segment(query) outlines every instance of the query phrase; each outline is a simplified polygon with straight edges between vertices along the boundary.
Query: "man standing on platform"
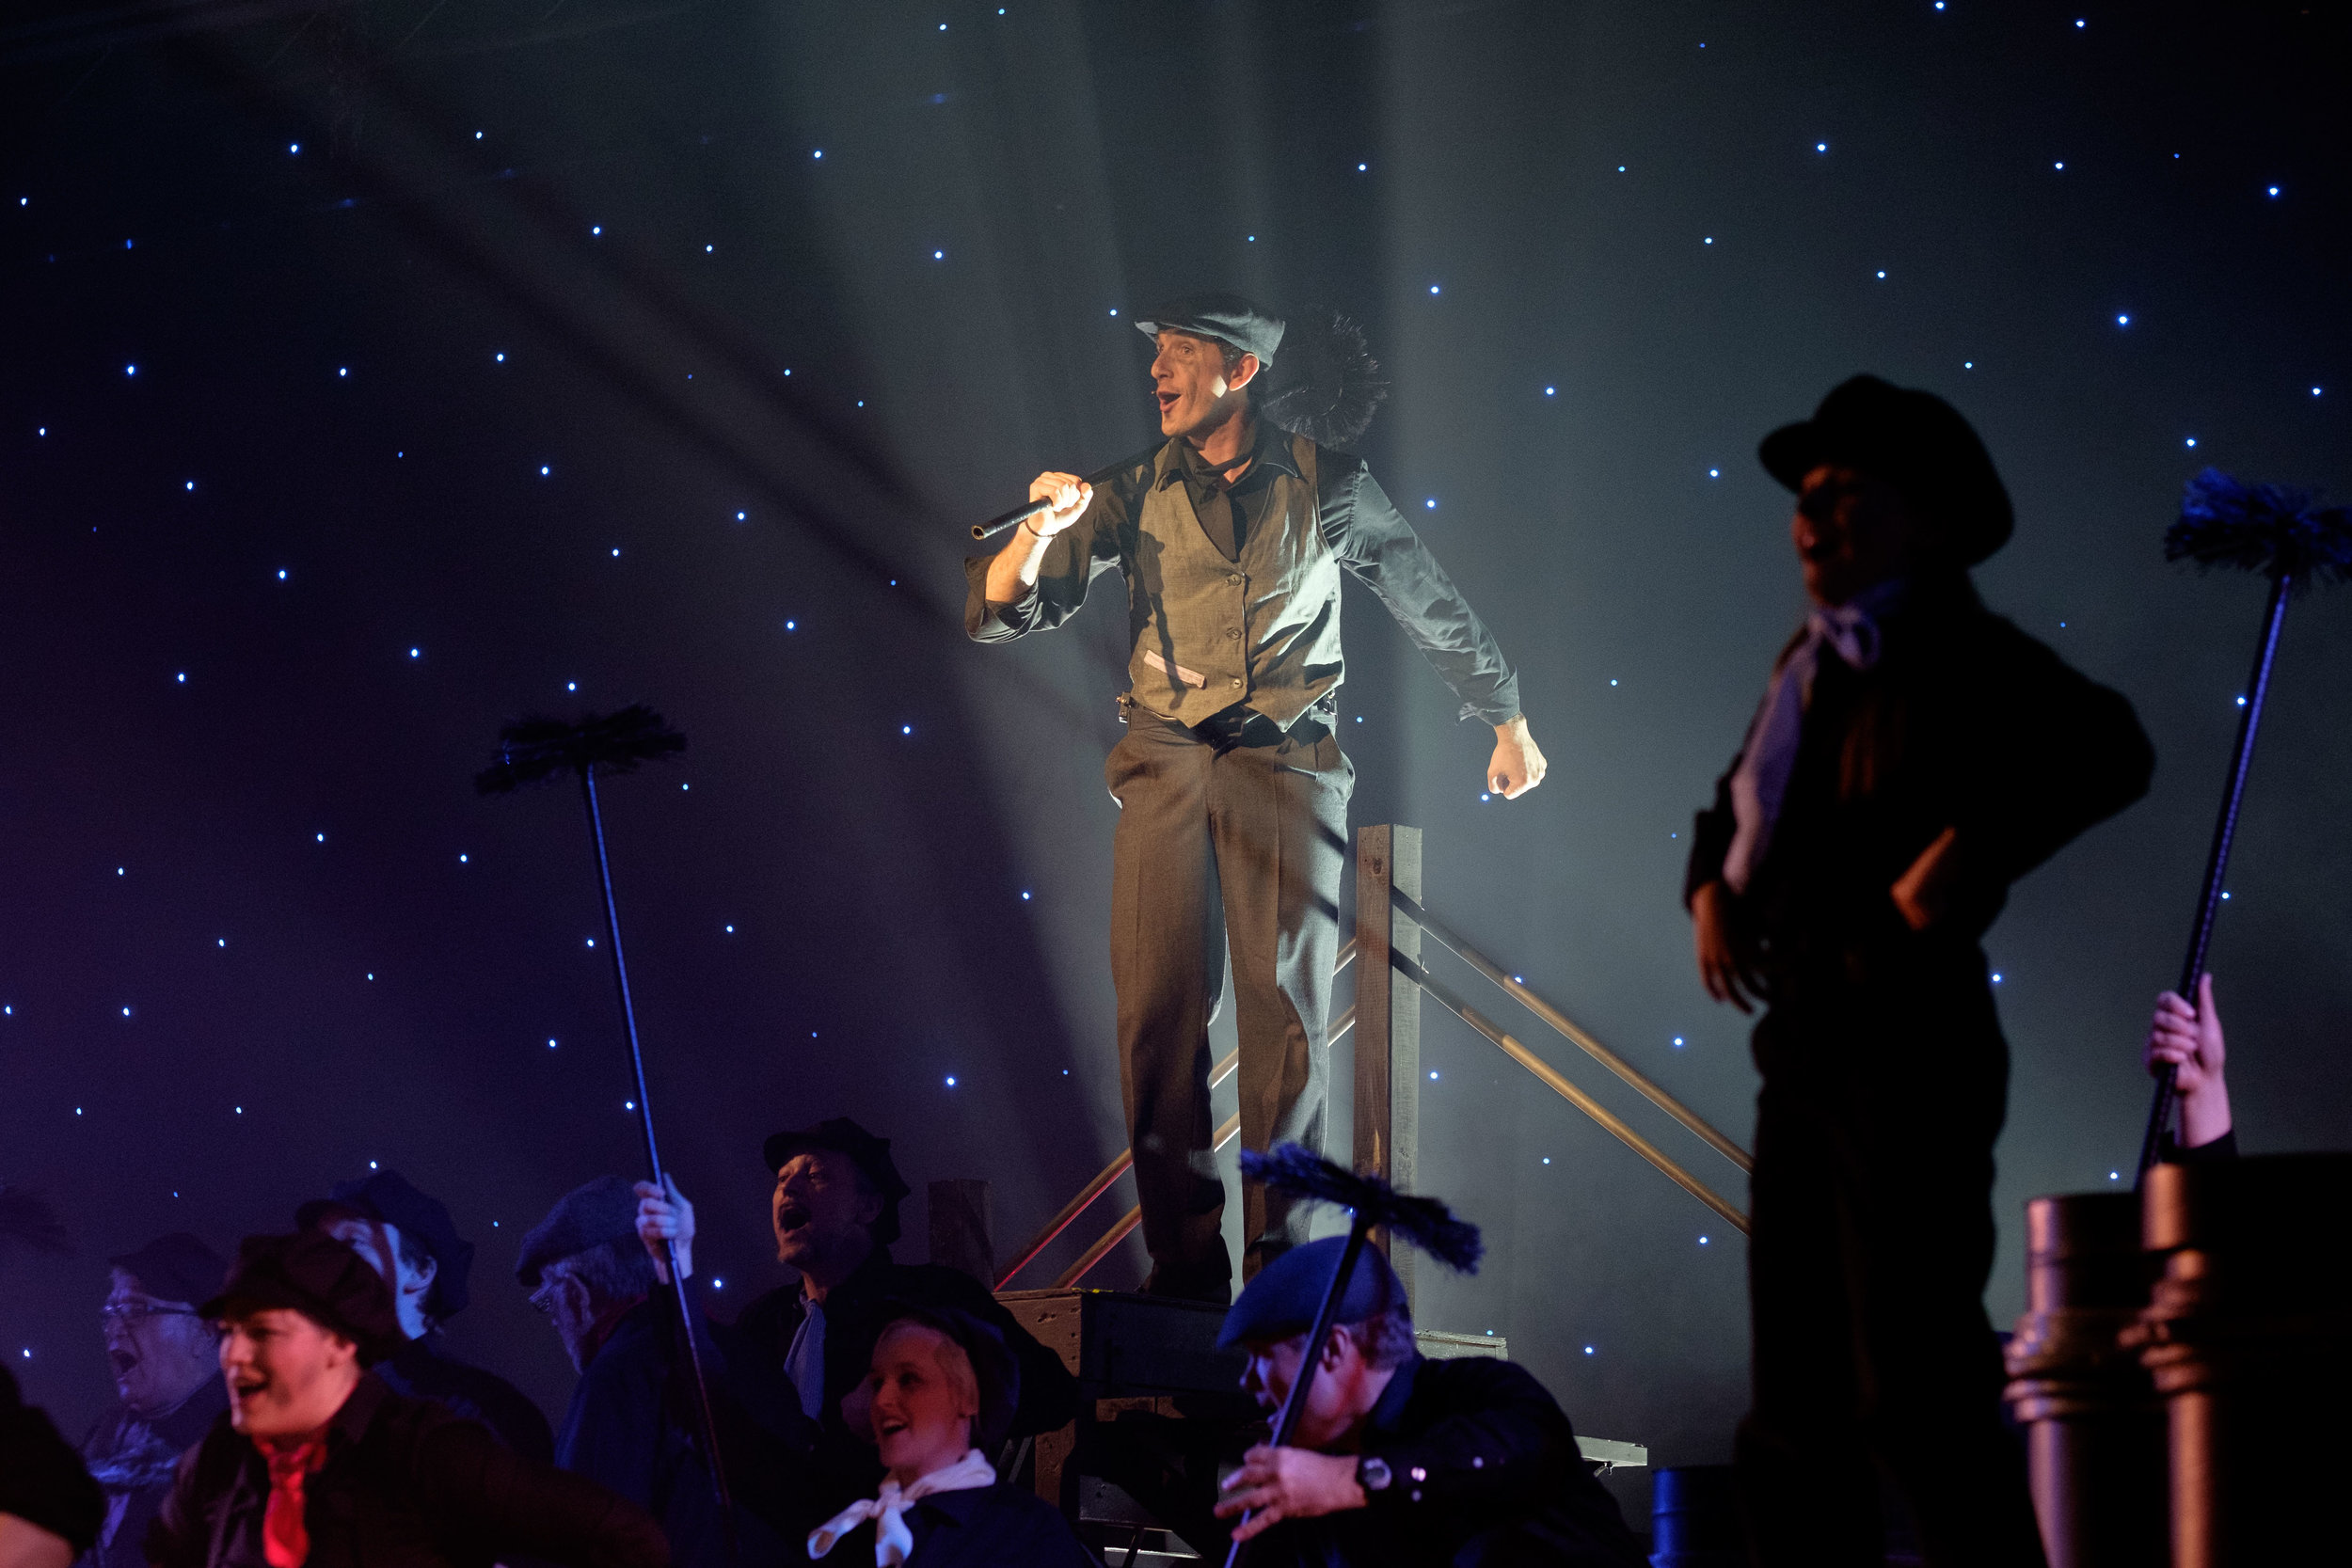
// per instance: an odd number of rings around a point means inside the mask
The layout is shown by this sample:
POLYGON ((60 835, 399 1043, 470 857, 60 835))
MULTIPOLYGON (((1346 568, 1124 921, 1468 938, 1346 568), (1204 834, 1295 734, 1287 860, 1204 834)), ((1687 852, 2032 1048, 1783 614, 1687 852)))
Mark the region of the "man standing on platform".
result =
MULTIPOLYGON (((1128 733, 1110 753, 1105 783, 1122 809, 1114 842, 1111 953, 1123 1089, 1151 1273, 1146 1291, 1224 1303, 1232 1271, 1220 1236, 1224 1196, 1213 1154, 1206 1031, 1220 1001, 1229 942, 1237 1008, 1240 1115, 1245 1148, 1323 1144, 1327 1022, 1352 767, 1337 744, 1342 568, 1370 585, 1475 717, 1497 732, 1484 787, 1511 799, 1538 784, 1547 766, 1519 710, 1517 680, 1491 636, 1359 459, 1283 431, 1253 409, 1252 383, 1273 364, 1286 324, 1238 295, 1212 294, 1177 302, 1136 322, 1157 343, 1151 372, 1165 446, 1097 491, 1071 473, 1040 474, 1028 494, 1051 509, 1021 524, 997 555, 968 561, 967 634, 988 643, 1058 626, 1079 609, 1094 577, 1116 567, 1127 584, 1131 690, 1120 700, 1128 733)), ((1246 1275, 1306 1238, 1304 1212, 1252 1183, 1245 1192, 1246 1275)))
POLYGON ((377 1268, 390 1287, 405 1343, 372 1370, 394 1392, 437 1400, 457 1414, 481 1420, 519 1454, 543 1463, 552 1460, 552 1436, 546 1417, 529 1398, 503 1378, 447 1354, 439 1342, 444 1323, 468 1305, 472 1245, 457 1233, 446 1205, 417 1189, 396 1171, 383 1170, 336 1184, 327 1198, 304 1204, 295 1213, 298 1227, 319 1229, 350 1246, 377 1268))
POLYGON ((1962 416, 1935 396, 1862 375, 1832 390, 1811 420, 1775 430, 1759 449, 1764 467, 1799 497, 1791 529, 1813 613, 1781 654, 1739 756, 1697 820, 1686 887, 1702 978, 1717 1000, 1770 1005, 1753 1037, 1760 1075, 1750 1249, 1754 1403, 1736 1442, 1740 1489, 1758 1564, 1878 1568, 1883 1549, 1876 1465, 1905 1494, 1930 1564, 2037 1564, 2042 1560, 2019 1447, 2001 1426, 2002 1357, 1981 1303, 1994 1252, 1993 1148, 2005 1114, 2008 1062, 1980 942, 2013 880, 2146 790, 2153 756, 2128 704, 1983 607, 1966 574, 2010 537, 2012 508, 1986 450, 1962 416))

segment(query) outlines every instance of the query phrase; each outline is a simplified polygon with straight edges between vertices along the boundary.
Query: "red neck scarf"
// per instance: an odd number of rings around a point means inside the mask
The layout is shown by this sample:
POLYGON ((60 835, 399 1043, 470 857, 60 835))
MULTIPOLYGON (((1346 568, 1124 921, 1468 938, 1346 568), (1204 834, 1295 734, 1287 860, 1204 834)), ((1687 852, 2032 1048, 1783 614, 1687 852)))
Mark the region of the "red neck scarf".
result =
POLYGON ((295 1442, 265 1442, 259 1445, 267 1463, 270 1485, 262 1529, 263 1552, 270 1568, 302 1568, 310 1552, 304 1487, 307 1477, 323 1466, 327 1455, 327 1438, 324 1431, 295 1442))

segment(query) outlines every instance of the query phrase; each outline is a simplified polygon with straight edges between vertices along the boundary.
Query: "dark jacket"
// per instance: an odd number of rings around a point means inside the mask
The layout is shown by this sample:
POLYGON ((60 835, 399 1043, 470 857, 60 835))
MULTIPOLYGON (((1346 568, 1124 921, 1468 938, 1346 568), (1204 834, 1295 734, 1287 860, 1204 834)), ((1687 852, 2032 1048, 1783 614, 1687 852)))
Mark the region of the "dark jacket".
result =
MULTIPOLYGON (((306 1568, 477 1568, 527 1557, 571 1568, 666 1568, 669 1554, 658 1525, 644 1511, 589 1481, 520 1458, 478 1422, 458 1418, 437 1402, 394 1394, 372 1374, 364 1376, 328 1425, 328 1458, 307 1481, 305 1516, 311 1545, 306 1568)), ((181 1463, 171 1496, 147 1539, 148 1558, 158 1568, 264 1568, 261 1530, 269 1490, 265 1459, 223 1416, 181 1463)))
MULTIPOLYGON (((1059 1513, 1025 1489, 1001 1482, 992 1486, 936 1494, 921 1498, 904 1516, 914 1544, 904 1568, 1099 1568, 1099 1560, 1081 1544, 1059 1513)), ((824 1561, 857 1568, 874 1561, 874 1525, 868 1522, 836 1542, 824 1561)))
MULTIPOLYGON (((1009 1433, 1016 1438, 1054 1432, 1075 1418, 1079 1402, 1075 1380, 1057 1354, 1039 1343, 977 1279, 948 1266, 896 1264, 880 1245, 851 1275, 828 1294, 825 1305, 825 1392, 813 1464, 816 1480, 808 1528, 859 1497, 871 1497, 883 1472, 869 1436, 850 1433, 840 1416, 840 1402, 870 1370, 873 1348, 894 1302, 961 1310, 995 1326, 1014 1354, 1020 1372, 1019 1401, 1009 1433)), ((758 1376, 790 1399, 783 1364, 803 1314, 798 1284, 768 1291, 746 1307, 728 1337, 732 1352, 757 1362, 758 1376)))
POLYGON ((1257 1539, 1248 1558, 1255 1568, 1341 1562, 1467 1568, 1568 1565, 1572 1568, 1641 1568, 1642 1553, 1612 1497, 1581 1456, 1569 1420, 1550 1395, 1524 1368, 1485 1356, 1434 1361, 1415 1355, 1400 1367, 1371 1413, 1360 1450, 1386 1462, 1393 1480, 1360 1510, 1278 1524, 1257 1539))
MULTIPOLYGON (((700 1436, 700 1410, 681 1349, 673 1297, 665 1291, 628 1310, 591 1356, 576 1386, 555 1446, 555 1462, 562 1469, 589 1478, 645 1510, 660 1521, 675 1568, 723 1568, 730 1561, 725 1530, 700 1436)), ((736 1505, 737 1568, 784 1560, 787 1542, 798 1539, 805 1512, 796 1473, 815 1437, 798 1410, 771 1410, 744 1396, 730 1362, 705 1327, 696 1337, 704 1373, 721 1426, 720 1440, 736 1505)))
POLYGON ((119 1406, 93 1427, 82 1444, 82 1456, 107 1497, 107 1513, 98 1540, 81 1560, 82 1568, 146 1568, 146 1533, 170 1492, 182 1454, 200 1441, 228 1405, 225 1381, 215 1374, 201 1382, 176 1409, 151 1422, 119 1406))
POLYGON ((457 1415, 481 1421, 520 1456, 541 1463, 553 1461, 553 1438, 547 1418, 532 1401, 504 1378, 446 1354, 434 1336, 410 1341, 395 1354, 370 1369, 395 1393, 438 1401, 457 1415))
MULTIPOLYGON (((1870 670, 1859 673, 1831 653, 1821 657, 1781 813, 1734 917, 1762 949, 1762 968, 1776 1003, 1929 968, 1957 974, 1982 969, 1975 945, 2002 908, 2009 885, 2092 824, 2119 811, 2146 791, 2154 754, 2127 701, 2068 667, 2048 648, 1986 610, 1964 577, 1921 582, 1882 626, 1882 656, 1870 670), (1909 931, 1888 891, 1947 826, 1956 828, 1968 874, 1953 911, 1924 934, 1909 931)), ((1726 770, 1711 807, 1697 814, 1685 894, 1719 878, 1736 828, 1726 770)))
POLYGON ((77 1551, 87 1550, 96 1538, 106 1506, 103 1494, 44 1411, 24 1404, 12 1375, 0 1367, 0 1513, 11 1514, 65 1541, 77 1551))

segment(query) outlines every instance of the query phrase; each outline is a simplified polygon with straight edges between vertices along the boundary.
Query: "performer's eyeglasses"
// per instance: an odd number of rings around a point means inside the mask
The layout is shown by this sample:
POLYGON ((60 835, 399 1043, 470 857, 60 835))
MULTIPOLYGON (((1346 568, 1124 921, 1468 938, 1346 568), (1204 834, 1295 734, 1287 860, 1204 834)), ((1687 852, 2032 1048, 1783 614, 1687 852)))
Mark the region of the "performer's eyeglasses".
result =
POLYGON ((103 1320, 120 1323, 126 1326, 135 1326, 151 1318, 163 1316, 199 1316, 193 1308, 134 1302, 130 1303, 107 1303, 101 1306, 100 1312, 103 1320))

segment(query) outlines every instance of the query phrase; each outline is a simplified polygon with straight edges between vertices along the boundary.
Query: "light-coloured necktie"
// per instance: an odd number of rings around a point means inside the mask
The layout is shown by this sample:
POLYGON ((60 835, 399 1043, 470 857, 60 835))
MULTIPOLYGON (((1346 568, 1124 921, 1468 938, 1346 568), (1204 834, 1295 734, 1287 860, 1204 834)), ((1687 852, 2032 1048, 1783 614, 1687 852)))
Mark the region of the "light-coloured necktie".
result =
POLYGON ((1829 647, 1852 669, 1866 672, 1876 664, 1882 647, 1878 621, 1900 598, 1903 583, 1899 579, 1872 587, 1846 605, 1817 608, 1807 619, 1804 634, 1780 660, 1753 720, 1729 784, 1736 829, 1723 865, 1723 880, 1736 894, 1744 893, 1768 847, 1797 758, 1804 717, 1823 647, 1829 647))
POLYGON ((787 1375, 798 1392, 804 1415, 813 1419, 820 1418, 825 1390, 825 1361, 824 1349, 826 1323, 822 1306, 803 1297, 802 1304, 803 1315, 787 1350, 785 1363, 787 1375))

